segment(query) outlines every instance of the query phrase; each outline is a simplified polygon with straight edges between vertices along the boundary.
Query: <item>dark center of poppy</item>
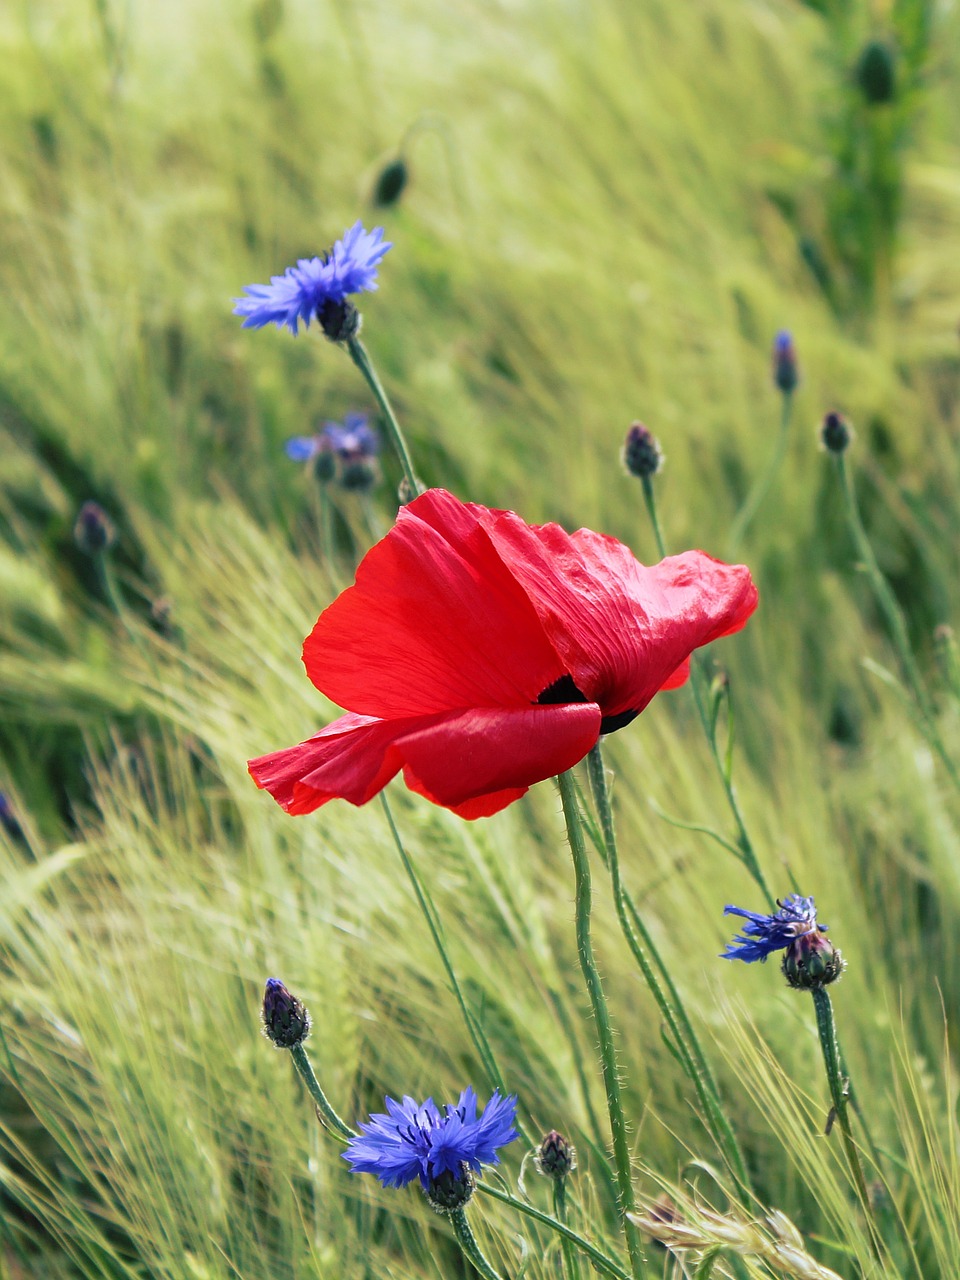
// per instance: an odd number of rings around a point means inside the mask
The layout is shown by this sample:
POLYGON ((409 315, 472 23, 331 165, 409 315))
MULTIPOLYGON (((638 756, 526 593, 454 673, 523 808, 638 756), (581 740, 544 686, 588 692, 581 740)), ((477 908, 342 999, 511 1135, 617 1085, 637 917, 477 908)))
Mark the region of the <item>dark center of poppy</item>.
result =
MULTIPOLYGON (((574 703, 584 703, 590 701, 567 673, 553 682, 541 692, 536 700, 537 705, 554 705, 574 703)), ((614 715, 602 717, 600 731, 601 735, 609 734, 629 724, 640 713, 635 710, 627 710, 614 715)))

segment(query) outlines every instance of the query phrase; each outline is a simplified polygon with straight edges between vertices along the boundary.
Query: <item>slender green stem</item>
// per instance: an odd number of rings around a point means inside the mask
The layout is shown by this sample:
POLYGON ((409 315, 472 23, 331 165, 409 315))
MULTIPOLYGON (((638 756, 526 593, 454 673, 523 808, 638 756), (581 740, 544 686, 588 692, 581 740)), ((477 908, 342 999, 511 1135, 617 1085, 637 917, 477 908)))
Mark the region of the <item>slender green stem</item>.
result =
MULTIPOLYGON (((737 828, 738 856, 771 905, 775 906, 775 899, 766 881, 747 829, 734 785, 720 753, 715 730, 710 720, 703 691, 703 676, 696 653, 691 658, 691 670, 690 685, 701 722, 737 828)), ((656 499, 650 477, 645 477, 644 496, 661 558, 667 555, 658 518, 656 499)))
POLYGON ((654 941, 622 883, 615 829, 603 762, 601 745, 599 741, 588 755, 588 773, 605 844, 616 910, 624 936, 668 1027, 685 1072, 693 1084, 703 1112, 704 1120, 726 1158, 743 1195, 749 1197, 749 1179, 734 1131, 724 1111, 717 1084, 668 968, 659 954, 654 941))
POLYGON ((576 930, 579 959, 598 1031, 602 1069, 612 1138, 614 1166, 617 1178, 619 1208, 634 1280, 641 1280, 644 1273, 639 1233, 626 1214, 635 1212, 631 1162, 612 1024, 592 946, 591 935, 591 910, 592 902, 591 875, 580 820, 573 777, 569 771, 560 775, 558 779, 569 844, 574 864, 576 884, 576 930))
MULTIPOLYGON (((472 1041, 488 1076, 503 1096, 509 1093, 493 1052, 479 1023, 468 1007, 445 945, 436 911, 403 844, 385 793, 381 792, 380 797, 394 843, 411 883, 420 909, 425 919, 451 988, 472 1041)), ((532 1139, 517 1119, 516 1126, 525 1140, 532 1146, 532 1139)))
MULTIPOLYGON (((581 1280, 580 1263, 572 1242, 567 1236, 561 1236, 561 1247, 563 1259, 563 1269, 565 1280, 581 1280)), ((566 1224, 566 1178, 553 1178, 553 1193, 554 1215, 559 1223, 566 1224)))
POLYGON ((782 465, 786 455, 789 438, 793 393, 786 392, 782 395, 780 428, 775 450, 767 466, 750 491, 735 518, 730 538, 731 554, 735 553, 747 529, 770 490, 782 465))
POLYGON ((836 453, 835 459, 849 527, 859 557, 868 578, 876 600, 885 620, 900 662, 901 669, 915 700, 927 739, 940 758, 954 785, 960 790, 960 773, 945 746, 937 728, 935 712, 914 657, 903 612, 879 566, 861 518, 855 492, 848 473, 844 453, 836 453))
POLYGON ((297 1070, 317 1108, 318 1116, 324 1124, 340 1137, 347 1141, 357 1135, 341 1118, 334 1109, 325 1095, 314 1072, 308 1056, 302 1044, 298 1044, 289 1051, 297 1070))
POLYGON ((596 1270, 610 1276, 615 1280, 632 1280, 627 1272, 615 1261, 604 1254, 584 1237, 556 1218, 538 1209, 529 1202, 513 1196, 485 1182, 478 1185, 478 1191, 511 1206, 517 1211, 548 1227, 563 1238, 573 1243, 590 1261, 596 1270))
POLYGON ((353 361, 362 374, 376 399, 386 422, 391 439, 401 464, 405 478, 413 496, 423 492, 423 488, 416 476, 406 441, 383 386, 363 344, 357 336, 347 341, 347 349, 353 361))
POLYGON ((841 1067, 841 1057, 830 995, 823 986, 812 991, 818 1031, 834 1113, 840 1128, 843 1146, 861 1205, 866 1216, 874 1251, 880 1256, 878 1233, 873 1220, 873 1212, 859 1153, 853 1139, 849 1115, 849 1091, 841 1067))
POLYGON ((460 1247, 465 1256, 485 1280, 502 1280, 498 1274, 484 1256, 469 1225, 464 1208, 451 1212, 450 1219, 460 1247))

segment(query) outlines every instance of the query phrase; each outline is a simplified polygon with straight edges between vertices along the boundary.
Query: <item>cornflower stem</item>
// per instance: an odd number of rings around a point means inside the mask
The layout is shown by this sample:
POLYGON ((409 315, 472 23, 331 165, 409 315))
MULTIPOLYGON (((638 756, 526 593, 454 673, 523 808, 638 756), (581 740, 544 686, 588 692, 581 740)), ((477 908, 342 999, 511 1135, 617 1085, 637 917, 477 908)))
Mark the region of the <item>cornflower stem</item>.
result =
POLYGON ((339 1137, 345 1140, 351 1139, 357 1135, 340 1117, 329 1102, 320 1085, 306 1051, 301 1043, 290 1049, 290 1053, 297 1070, 317 1108, 318 1116, 325 1125, 339 1137))
POLYGON ((460 1247, 465 1256, 485 1280, 502 1280, 482 1253, 467 1219, 465 1209, 461 1208, 452 1212, 449 1216, 460 1247))
POLYGON ((726 1159, 743 1196, 749 1201, 749 1181, 742 1155, 732 1126, 724 1111, 718 1086, 672 977, 640 915, 622 884, 615 828, 603 761, 600 740, 587 756, 588 774, 603 837, 617 915, 625 938, 669 1030, 683 1068, 694 1087, 708 1128, 726 1159))
POLYGON ((366 349, 358 337, 353 337, 347 341, 346 345, 351 358, 363 376, 374 395, 386 422, 393 446, 398 456, 405 478, 413 496, 417 495, 424 491, 415 474, 412 460, 401 428, 398 422, 384 388, 378 376, 366 349))
MULTIPOLYGON (((385 793, 381 792, 380 799, 394 843, 411 884, 420 909, 424 917, 466 1027, 488 1077, 504 1096, 509 1094, 492 1050, 477 1020, 468 1008, 443 939, 441 928, 435 909, 403 844, 385 793)), ((532 1146, 532 1139, 518 1120, 516 1126, 524 1140, 532 1146)))
POLYGON ((782 392, 780 428, 775 449, 767 466, 749 492, 747 497, 737 513, 730 536, 730 544, 731 554, 735 553, 746 531, 770 490, 783 463, 787 450, 789 439, 793 397, 791 392, 782 392))
POLYGON ((621 1221, 629 1254, 633 1280, 642 1280, 644 1272, 639 1232, 626 1215, 635 1211, 636 1205, 633 1187, 631 1162, 612 1024, 599 972, 596 965, 591 940, 591 913, 592 899, 591 876, 577 802, 575 783, 571 771, 559 775, 558 780, 569 845, 574 863, 576 887, 576 931, 579 961, 598 1031, 602 1071, 607 1101, 621 1221))
POLYGON ((939 756, 954 785, 960 790, 960 773, 948 752, 938 731, 934 709, 925 687, 914 657, 903 612, 878 563, 861 518, 855 492, 846 465, 845 454, 839 453, 834 455, 849 528, 859 557, 878 605, 884 617, 900 663, 901 669, 916 703, 927 740, 939 756))
POLYGON ((818 1030, 834 1114, 840 1127, 843 1146, 861 1205, 866 1216, 872 1245, 875 1253, 880 1257, 879 1242, 860 1156, 853 1139, 849 1116, 849 1100, 848 1087, 842 1072, 841 1057, 830 995, 824 987, 812 990, 818 1030))
POLYGON ((513 1196, 487 1183, 478 1183, 478 1191, 512 1207, 518 1212, 548 1227, 561 1237, 576 1246, 591 1263, 595 1270, 616 1280, 632 1280, 627 1272, 615 1261, 604 1254, 585 1238, 573 1230, 562 1221, 538 1209, 529 1202, 513 1196))
MULTIPOLYGON (((775 905, 775 899, 767 884, 748 833, 733 783, 721 757, 714 726, 710 722, 703 693, 702 683, 703 677, 694 654, 691 659, 690 683, 699 716, 737 828, 738 856, 771 905, 775 905)), ((644 498, 660 556, 664 558, 667 554, 658 515, 656 500, 651 477, 642 477, 644 498)))
MULTIPOLYGON (((565 1280, 581 1280, 581 1273, 579 1261, 572 1242, 567 1236, 561 1236, 561 1247, 565 1280)), ((554 1215, 557 1221, 562 1225, 566 1223, 566 1177, 553 1178, 553 1195, 554 1215)))

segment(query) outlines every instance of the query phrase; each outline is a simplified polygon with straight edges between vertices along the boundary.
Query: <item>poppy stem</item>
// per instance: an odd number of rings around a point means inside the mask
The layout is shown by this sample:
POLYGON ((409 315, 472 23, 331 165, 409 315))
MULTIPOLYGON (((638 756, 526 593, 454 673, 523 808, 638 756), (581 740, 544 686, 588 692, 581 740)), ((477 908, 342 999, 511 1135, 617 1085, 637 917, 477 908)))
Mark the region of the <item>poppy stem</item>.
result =
POLYGON ((853 1139, 849 1115, 850 1089, 848 1080, 844 1077, 830 994, 823 986, 812 990, 818 1030, 833 1108, 832 1113, 839 1125, 844 1149, 861 1206, 866 1217, 872 1248, 879 1261, 883 1261, 880 1242, 859 1153, 853 1139))
MULTIPOLYGON (((563 1273, 566 1280, 581 1280, 581 1274, 579 1260, 571 1242, 566 1236, 561 1236, 561 1248, 563 1260, 563 1273)), ((554 1215, 558 1222, 565 1226, 566 1220, 566 1178, 560 1177, 553 1180, 553 1193, 554 1215)))
POLYGON ((406 441, 383 386, 363 344, 357 336, 348 340, 346 345, 351 358, 363 376, 374 395, 384 417, 392 443, 397 454, 406 480, 412 496, 417 496, 425 490, 416 476, 406 441))
POLYGON ((318 1117, 323 1125, 331 1130, 339 1137, 348 1141, 358 1135, 340 1117, 329 1102, 318 1081, 307 1053, 302 1044, 297 1044, 290 1049, 291 1058, 316 1107, 318 1117))
POLYGON ((684 1070, 694 1087, 702 1109, 704 1120, 714 1140, 726 1159, 746 1204, 749 1200, 749 1181, 742 1155, 733 1128, 723 1109, 719 1088, 671 975, 621 879, 615 828, 603 761, 601 744, 599 740, 587 757, 589 779, 603 835, 616 910, 625 938, 664 1019, 684 1070))
POLYGON ((731 532, 729 545, 731 556, 735 555, 746 531, 770 490, 783 463, 787 450, 789 440, 793 395, 790 391, 782 393, 780 429, 775 450, 766 468, 751 489, 736 515, 731 532))
MULTIPOLYGON (((776 901, 766 881, 747 830, 730 772, 721 756, 715 729, 708 714, 703 689, 703 677, 695 653, 691 658, 690 684, 701 722, 737 828, 737 844, 739 851, 737 855, 767 899, 770 905, 774 907, 776 901)), ((664 558, 667 554, 658 517, 655 494, 650 475, 642 478, 645 503, 651 520, 659 553, 664 558)))
POLYGON ((616 1280, 630 1280, 628 1274, 613 1260, 608 1257, 589 1241, 558 1219, 536 1208, 532 1203, 513 1196, 485 1182, 480 1182, 477 1191, 511 1206, 519 1212, 550 1228, 564 1239, 575 1245, 589 1260, 595 1271, 609 1276, 616 1280))
POLYGON ((576 931, 579 960, 598 1032, 602 1071, 607 1101, 613 1148, 613 1158, 618 1190, 619 1209, 634 1280, 642 1280, 644 1273, 643 1258, 638 1230, 626 1215, 636 1211, 631 1162, 612 1024, 593 950, 591 936, 591 916, 592 898, 591 877, 572 772, 568 771, 559 775, 558 780, 568 839, 574 865, 576 886, 576 931))
POLYGON ((937 727, 935 711, 924 684, 914 657, 903 612, 877 561, 861 518, 855 492, 848 473, 844 453, 836 453, 835 459, 849 527, 862 567, 868 578, 876 600, 885 621, 898 656, 903 674, 916 702, 925 736, 941 760, 955 787, 960 788, 960 774, 941 737, 937 727))
POLYGON ((485 1280, 502 1280, 482 1253, 466 1217, 465 1209, 461 1208, 452 1212, 449 1216, 462 1252, 467 1259, 475 1268, 485 1280))

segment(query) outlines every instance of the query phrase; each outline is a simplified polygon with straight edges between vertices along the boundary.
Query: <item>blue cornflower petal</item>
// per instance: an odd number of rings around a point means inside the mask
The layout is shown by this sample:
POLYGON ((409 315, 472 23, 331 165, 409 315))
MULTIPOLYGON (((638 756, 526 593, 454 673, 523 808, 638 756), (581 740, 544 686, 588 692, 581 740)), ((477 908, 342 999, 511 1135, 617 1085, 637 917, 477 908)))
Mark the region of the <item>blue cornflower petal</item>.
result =
POLYGON ((478 1120, 476 1095, 472 1088, 464 1090, 456 1107, 448 1103, 443 1116, 430 1098, 421 1105, 406 1095, 401 1103, 386 1097, 387 1113, 371 1114, 370 1121, 360 1124, 361 1135, 352 1139, 343 1154, 354 1172, 374 1174, 384 1186, 403 1186, 418 1177, 426 1190, 431 1182, 446 1172, 458 1177, 464 1163, 476 1172, 485 1164, 500 1163, 496 1149, 519 1136, 513 1124, 516 1111, 516 1097, 502 1098, 496 1091, 478 1120))
POLYGON ((748 922, 722 953, 722 958, 743 960, 748 963, 763 961, 774 951, 786 949, 795 938, 818 930, 824 933, 828 927, 817 922, 814 898, 793 894, 780 901, 776 912, 768 914, 754 912, 731 905, 725 907, 724 914, 742 917, 748 922))
POLYGON ((376 290, 377 265, 392 245, 383 241, 382 227, 367 233, 359 220, 334 246, 328 255, 301 259, 279 276, 273 276, 269 285, 245 285, 245 297, 235 299, 234 314, 244 317, 243 328, 257 328, 273 323, 280 327, 287 326, 296 337, 300 320, 307 328, 320 307, 329 302, 342 303, 348 294, 376 290))
POLYGON ((314 457, 320 448, 320 441, 317 435, 297 436, 287 440, 284 447, 287 457, 294 461, 305 462, 314 457))
POLYGON ((322 434, 336 453, 342 457, 354 460, 375 457, 379 450, 380 442, 378 433, 369 425, 367 415, 360 413, 351 413, 346 415, 343 424, 332 422, 325 423, 322 434))
POLYGON ((783 329, 778 331, 775 337, 774 347, 775 353, 779 356, 785 355, 791 351, 793 345, 791 331, 783 329))

